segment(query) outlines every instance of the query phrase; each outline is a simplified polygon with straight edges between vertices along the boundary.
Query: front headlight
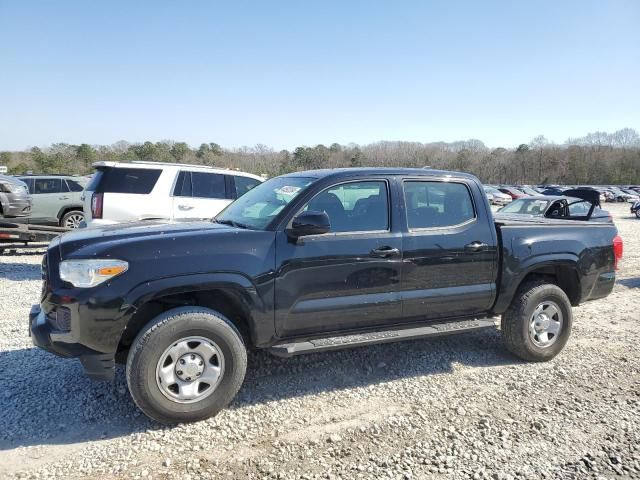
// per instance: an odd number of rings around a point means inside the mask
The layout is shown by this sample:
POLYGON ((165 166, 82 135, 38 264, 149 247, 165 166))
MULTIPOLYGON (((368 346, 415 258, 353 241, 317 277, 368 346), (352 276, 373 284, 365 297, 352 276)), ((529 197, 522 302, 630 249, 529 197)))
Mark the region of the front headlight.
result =
POLYGON ((93 287, 128 270, 128 262, 114 259, 87 259, 85 260, 66 260, 60 263, 59 269, 60 277, 63 281, 70 283, 75 287, 86 288, 93 287))

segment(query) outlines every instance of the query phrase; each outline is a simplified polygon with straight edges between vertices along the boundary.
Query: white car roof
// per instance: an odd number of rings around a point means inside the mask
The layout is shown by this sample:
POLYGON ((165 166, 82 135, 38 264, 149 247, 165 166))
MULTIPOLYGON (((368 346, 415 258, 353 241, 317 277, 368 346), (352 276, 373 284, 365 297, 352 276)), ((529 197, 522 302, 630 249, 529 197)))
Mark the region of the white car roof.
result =
POLYGON ((263 181, 265 180, 261 176, 241 171, 224 168, 219 168, 203 165, 198 165, 179 163, 144 161, 119 162, 113 161, 99 161, 92 164, 94 168, 106 167, 115 168, 140 168, 157 169, 159 168, 164 170, 169 169, 176 170, 183 169, 187 169, 191 171, 198 171, 248 177, 263 181))

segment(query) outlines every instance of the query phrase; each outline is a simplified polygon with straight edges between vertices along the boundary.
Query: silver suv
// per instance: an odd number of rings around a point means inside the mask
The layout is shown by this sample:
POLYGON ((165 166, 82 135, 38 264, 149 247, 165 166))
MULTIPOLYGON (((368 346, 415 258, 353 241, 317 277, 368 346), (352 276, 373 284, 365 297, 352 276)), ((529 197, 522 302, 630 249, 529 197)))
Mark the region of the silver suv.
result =
POLYGON ((31 210, 32 202, 27 185, 22 181, 16 178, 4 175, 0 175, 0 218, 29 217, 31 210))
POLYGON ((72 228, 78 228, 84 219, 82 199, 82 195, 87 179, 83 177, 63 175, 30 175, 18 177, 27 185, 32 197, 33 202, 29 224, 51 225, 72 228))

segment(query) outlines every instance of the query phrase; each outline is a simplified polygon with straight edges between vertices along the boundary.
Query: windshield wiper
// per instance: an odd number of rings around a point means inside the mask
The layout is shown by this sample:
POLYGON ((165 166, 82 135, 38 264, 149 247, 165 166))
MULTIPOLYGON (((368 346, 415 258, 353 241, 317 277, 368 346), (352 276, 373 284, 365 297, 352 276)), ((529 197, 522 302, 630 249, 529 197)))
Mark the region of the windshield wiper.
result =
POLYGON ((229 225, 237 228, 246 229, 252 229, 250 226, 242 223, 231 220, 220 220, 214 219, 215 222, 220 224, 229 225))

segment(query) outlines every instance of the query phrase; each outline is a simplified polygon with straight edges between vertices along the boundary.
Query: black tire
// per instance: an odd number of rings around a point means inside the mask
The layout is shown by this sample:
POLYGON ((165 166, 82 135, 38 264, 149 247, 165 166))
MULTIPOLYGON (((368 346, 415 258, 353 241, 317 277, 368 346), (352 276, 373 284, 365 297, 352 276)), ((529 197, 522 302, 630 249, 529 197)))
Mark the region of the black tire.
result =
POLYGON ((551 360, 564 348, 570 336, 572 325, 572 313, 571 304, 567 296, 562 289, 546 280, 533 280, 521 285, 506 312, 502 315, 501 326, 502 334, 508 350, 515 355, 527 361, 541 362, 551 360), (535 309, 545 301, 553 302, 558 306, 562 314, 562 325, 555 341, 550 345, 542 348, 535 344, 529 332, 530 323, 535 309))
POLYGON ((640 219, 640 208, 638 208, 635 212, 635 216, 640 219))
MULTIPOLYGON (((82 221, 84 220, 84 215, 83 211, 76 210, 72 210, 63 215, 61 219, 60 220, 59 224, 61 227, 65 227, 67 225, 67 221, 71 218, 77 216, 81 216, 82 218, 81 222, 82 221)), ((71 226, 68 228, 78 228, 79 224, 78 226, 71 226)))
POLYGON ((147 325, 137 336, 132 345, 127 358, 126 371, 127 383, 134 402, 149 417, 163 424, 170 424, 199 421, 213 416, 227 406, 235 396, 243 383, 247 364, 247 353, 242 337, 234 325, 220 313, 202 307, 180 307, 162 313, 147 325), (194 403, 179 403, 168 398, 160 389, 157 379, 156 368, 163 352, 175 342, 190 336, 204 337, 214 342, 219 349, 224 359, 224 369, 218 384, 210 395, 194 403))

